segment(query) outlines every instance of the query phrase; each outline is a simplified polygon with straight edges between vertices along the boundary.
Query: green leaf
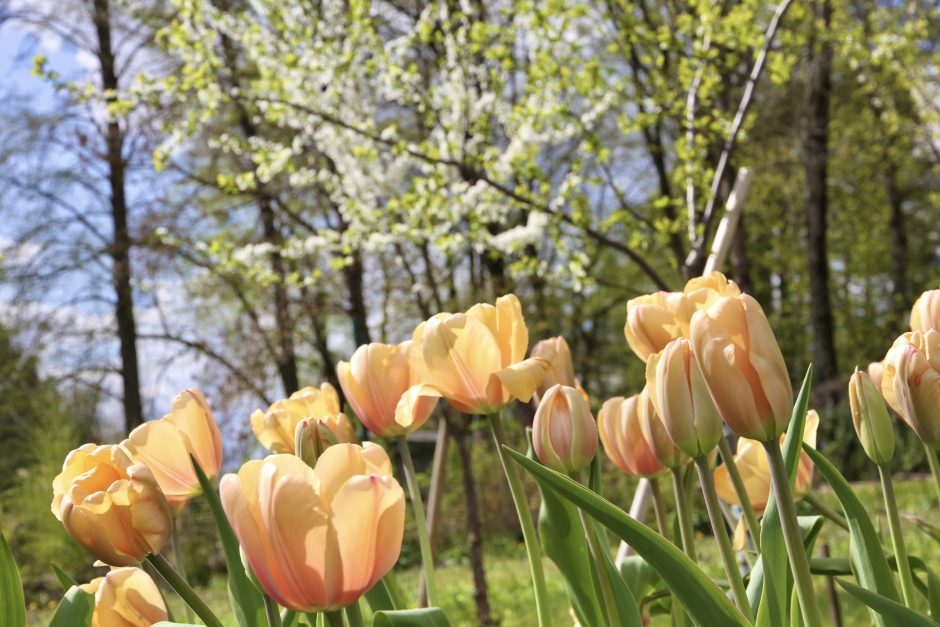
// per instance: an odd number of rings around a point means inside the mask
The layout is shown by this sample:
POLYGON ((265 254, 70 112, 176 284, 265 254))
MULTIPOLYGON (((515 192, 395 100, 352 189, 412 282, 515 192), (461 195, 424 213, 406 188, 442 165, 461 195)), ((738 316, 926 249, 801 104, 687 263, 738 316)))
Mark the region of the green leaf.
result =
POLYGON ((186 623, 182 623, 167 621, 161 621, 152 625, 152 627, 202 627, 194 624, 186 623))
POLYGON ((645 559, 638 555, 628 555, 622 560, 620 569, 622 576, 638 603, 642 602, 645 597, 650 593, 660 580, 660 578, 656 572, 645 559))
POLYGON ((262 596, 249 579, 241 560, 239 543, 224 512, 218 493, 205 474, 194 457, 190 455, 191 460, 204 494, 209 504, 218 532, 225 556, 228 575, 228 590, 230 603, 240 627, 260 627, 267 624, 262 596))
POLYGON ((842 579, 836 579, 837 583, 850 594, 869 607, 873 616, 878 616, 880 624, 909 627, 937 627, 938 624, 922 614, 908 608, 895 600, 887 598, 872 591, 856 585, 842 579))
POLYGON ((14 627, 21 627, 25 625, 25 608, 22 584, 12 553, 2 533, 0 533, 0 625, 14 627))
POLYGON ((90 625, 94 609, 94 596, 86 592, 77 586, 72 586, 61 600, 48 627, 77 627, 90 625))
MULTIPOLYGON (((899 597, 894 578, 890 569, 877 533, 865 507, 841 474, 823 455, 811 447, 803 446, 815 466, 827 480, 840 502, 849 526, 850 542, 850 560, 858 582, 866 589, 890 600, 898 601, 899 597)), ((872 611, 872 617, 875 623, 882 626, 886 624, 879 613, 872 611)))
MULTIPOLYGON (((920 558, 915 556, 909 556, 909 562, 913 572, 915 585, 921 590, 928 602, 929 612, 930 616, 935 620, 940 616, 940 576, 920 558), (917 570, 923 571, 928 583, 923 584, 916 575, 917 570)), ((896 570, 897 569, 896 560, 892 557, 890 561, 891 566, 896 570)))
POLYGON ((907 515, 906 518, 912 522, 924 533, 940 544, 940 528, 933 524, 919 517, 912 515, 907 515))
POLYGON ((382 611, 376 613, 372 622, 373 627, 449 627, 450 623, 444 613, 440 608, 433 607, 420 609, 406 610, 382 611))
MULTIPOLYGON (((774 494, 772 490, 761 521, 761 555, 756 563, 747 589, 749 601, 752 607, 757 607, 756 625, 763 627, 787 627, 790 602, 790 592, 792 580, 785 540, 774 494)), ((795 482, 813 375, 813 366, 809 365, 793 409, 782 450, 786 469, 792 486, 795 482)))
POLYGON ((51 564, 52 568, 59 582, 62 586, 64 590, 67 590, 73 586, 78 585, 74 579, 55 564, 51 564))
POLYGON ((606 500, 565 476, 543 466, 508 447, 504 447, 510 457, 528 471, 540 485, 555 492, 579 507, 628 543, 653 566, 679 601, 692 612, 693 619, 700 625, 744 626, 749 624, 742 614, 737 610, 721 589, 682 552, 671 543, 606 500))
POLYGON ((369 606, 373 612, 393 610, 398 609, 399 605, 395 601, 396 597, 390 584, 394 583, 392 571, 390 571, 386 576, 381 579, 368 591, 364 595, 369 606))

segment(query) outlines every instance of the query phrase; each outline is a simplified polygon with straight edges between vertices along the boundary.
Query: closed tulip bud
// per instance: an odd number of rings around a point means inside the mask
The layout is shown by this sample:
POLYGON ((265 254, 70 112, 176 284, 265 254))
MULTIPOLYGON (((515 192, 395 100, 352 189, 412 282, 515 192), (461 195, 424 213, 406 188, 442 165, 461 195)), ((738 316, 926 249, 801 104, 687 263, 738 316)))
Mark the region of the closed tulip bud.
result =
POLYGON ((601 442, 608 457, 625 473, 640 477, 651 478, 665 473, 668 469, 659 462, 643 434, 638 411, 641 395, 637 394, 628 398, 620 397, 611 398, 603 404, 598 414, 597 426, 601 442))
POLYGON ((913 306, 910 317, 910 324, 912 331, 925 333, 929 330, 940 331, 940 289, 936 289, 923 292, 913 306))
POLYGON ((405 506, 403 490, 393 476, 390 460, 382 448, 372 443, 362 445, 338 444, 326 449, 312 468, 294 455, 274 455, 245 463, 237 474, 224 475, 220 485, 222 505, 251 567, 263 589, 280 605, 298 612, 331 611, 354 603, 393 567, 399 556, 403 539, 405 506))
POLYGON ((774 441, 787 429, 793 404, 792 392, 786 365, 772 330, 758 302, 749 295, 720 297, 710 308, 698 312, 693 316, 690 330, 692 350, 713 400, 724 422, 739 436, 764 442, 774 441))
POLYGON ((645 387, 639 396, 638 403, 638 416, 642 433, 650 449, 661 464, 671 469, 679 468, 685 462, 687 458, 671 439, 650 397, 649 387, 645 387))
POLYGON ((683 293, 662 291, 632 299, 627 304, 627 318, 624 331, 629 346, 640 359, 646 362, 650 355, 660 352, 671 340, 688 335, 688 322, 691 315, 690 304, 683 293))
POLYGON ((340 362, 337 366, 338 379, 349 403, 358 418, 369 431, 381 437, 395 437, 405 435, 421 428, 431 415, 437 404, 440 394, 432 387, 413 380, 409 364, 410 340, 399 344, 373 343, 361 346, 355 351, 349 362, 340 362))
POLYGON ((935 448, 940 447, 940 332, 931 329, 923 333, 918 332, 906 333, 897 339, 885 357, 881 391, 889 406, 911 427, 922 442, 935 448))
POLYGON ((358 443, 354 428, 351 421, 342 412, 336 415, 318 419, 310 418, 301 420, 296 427, 295 436, 295 454, 311 466, 315 466, 317 460, 328 447, 340 443, 358 443))
POLYGON ((99 577, 86 584, 79 586, 83 591, 94 596, 94 608, 89 627, 149 627, 153 624, 168 620, 168 613, 159 588, 146 572, 137 567, 123 567, 113 569, 103 577, 99 577))
MULTIPOLYGON (((770 469, 766 451, 761 443, 755 440, 739 437, 734 459, 741 476, 750 501, 757 515, 762 514, 767 504, 772 486, 770 469)), ((806 495, 812 486, 813 464, 806 452, 801 450, 797 468, 797 475, 794 487, 794 496, 799 499, 806 495)), ((740 501, 732 483, 725 464, 721 464, 713 472, 717 495, 727 503, 740 505, 740 501)), ((807 414, 803 437, 803 442, 815 448, 819 417, 816 411, 810 410, 807 414)), ((785 437, 784 433, 780 437, 781 444, 785 437)))
POLYGON ((587 401, 587 396, 575 376, 570 350, 565 338, 561 335, 538 342, 532 349, 531 356, 545 359, 549 364, 547 372, 538 386, 534 396, 537 404, 551 386, 559 384, 576 388, 587 401))
POLYGON ((135 460, 140 460, 149 467, 172 508, 178 509, 185 505, 192 497, 202 493, 190 456, 194 457, 208 478, 215 478, 222 463, 222 440, 219 428, 201 392, 188 388, 173 400, 171 413, 161 419, 147 422, 133 430, 121 444, 135 460))
POLYGON ((873 462, 879 465, 887 464, 893 459, 895 448, 895 435, 893 425, 880 390, 876 387, 868 375, 856 369, 849 382, 849 400, 854 427, 865 452, 873 462))
POLYGON ((669 343, 660 354, 651 355, 647 365, 647 387, 652 402, 670 438, 681 451, 694 458, 706 455, 717 445, 722 433, 722 422, 708 391, 700 370, 694 359, 689 341, 681 338, 669 343))
POLYGON ((64 462, 62 471, 53 481, 52 511, 75 540, 99 560, 113 566, 132 566, 138 564, 148 553, 159 553, 167 542, 172 531, 172 515, 167 501, 149 468, 141 462, 131 460, 120 446, 85 444, 69 454, 64 462))
POLYGON ((274 453, 294 453, 295 435, 297 423, 306 418, 327 418, 341 412, 338 394, 329 383, 324 383, 320 388, 307 387, 293 393, 289 398, 277 401, 270 406, 267 411, 256 410, 250 417, 252 430, 261 444, 274 453))
POLYGON ((496 412, 513 400, 529 401, 548 370, 548 361, 538 357, 525 358, 528 345, 528 334, 519 300, 511 294, 497 298, 495 305, 477 304, 464 313, 454 314, 442 313, 419 325, 414 331, 409 357, 414 381, 426 383, 435 389, 453 406, 464 413, 485 415, 496 412))
POLYGON ((547 391, 539 404, 535 414, 532 433, 533 445, 536 455, 543 464, 560 472, 575 473, 589 466, 597 451, 598 437, 597 428, 588 404, 575 388, 556 384, 547 391))

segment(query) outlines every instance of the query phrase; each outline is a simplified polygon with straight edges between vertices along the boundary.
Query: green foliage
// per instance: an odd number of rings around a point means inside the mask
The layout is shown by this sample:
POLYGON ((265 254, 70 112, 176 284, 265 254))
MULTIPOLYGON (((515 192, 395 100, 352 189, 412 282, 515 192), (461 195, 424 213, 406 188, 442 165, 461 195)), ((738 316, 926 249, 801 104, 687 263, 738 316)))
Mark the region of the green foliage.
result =
POLYGON ((90 625, 95 605, 95 599, 93 595, 86 592, 77 586, 71 586, 60 602, 48 627, 81 627, 90 625))
POLYGON ((25 607, 22 584, 15 561, 7 543, 2 533, 0 533, 0 619, 0 623, 14 627, 20 627, 25 625, 25 607))

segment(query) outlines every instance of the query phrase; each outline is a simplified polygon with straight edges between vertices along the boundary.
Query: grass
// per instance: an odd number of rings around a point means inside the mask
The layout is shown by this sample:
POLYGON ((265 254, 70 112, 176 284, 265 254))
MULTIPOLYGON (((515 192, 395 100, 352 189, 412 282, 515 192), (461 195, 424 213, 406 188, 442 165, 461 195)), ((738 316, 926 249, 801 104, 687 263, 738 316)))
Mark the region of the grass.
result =
MULTIPOLYGON (((506 626, 525 627, 536 625, 528 565, 525 560, 523 546, 502 538, 487 538, 488 545, 485 561, 490 603, 494 615, 506 626)), ((436 570, 442 605, 454 627, 476 626, 473 584, 468 565, 459 561, 441 564, 436 570)), ((911 477, 896 483, 900 512, 932 520, 937 520, 937 508, 932 485, 922 477, 911 477)), ((574 620, 570 617, 563 579, 552 563, 548 560, 546 576, 549 594, 552 625, 571 625, 574 620)), ((909 554, 921 557, 935 570, 940 571, 936 542, 906 519, 902 519, 909 554)), ((880 489, 876 481, 855 483, 856 491, 866 505, 880 531, 886 548, 890 546, 880 489)), ((224 580, 217 577, 201 592, 225 625, 235 625, 234 618, 229 610, 224 580)), ((819 557, 821 545, 828 545, 833 556, 848 555, 848 535, 841 529, 827 521, 817 543, 815 555, 819 557)), ((867 611, 840 589, 838 595, 843 623, 846 627, 869 623, 867 611)), ((700 533, 699 551, 703 567, 717 577, 721 577, 720 563, 712 539, 700 533)), ((410 568, 398 572, 399 585, 406 595, 410 592, 410 602, 415 605, 418 580, 418 569, 410 568)), ((816 577, 816 588, 824 619, 828 623, 830 615, 826 577, 816 577)), ((54 610, 50 608, 29 608, 28 625, 47 625, 54 610)), ((836 500, 825 485, 816 489, 816 494, 833 509, 840 511, 836 500)), ((186 621, 179 600, 170 596, 171 608, 178 621, 186 621)), ((669 625, 667 617, 655 616, 651 625, 669 625)), ((812 513, 807 504, 801 504, 800 513, 812 513)))

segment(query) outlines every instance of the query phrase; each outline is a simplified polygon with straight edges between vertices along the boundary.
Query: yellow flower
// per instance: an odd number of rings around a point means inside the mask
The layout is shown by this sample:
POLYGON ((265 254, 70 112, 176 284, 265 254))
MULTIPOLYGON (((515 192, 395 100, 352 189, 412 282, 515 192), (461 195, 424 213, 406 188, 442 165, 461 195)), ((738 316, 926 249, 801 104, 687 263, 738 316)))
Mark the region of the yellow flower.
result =
MULTIPOLYGON (((341 413, 339 398, 334 388, 328 383, 324 383, 320 388, 307 387, 295 392, 287 399, 283 399, 273 403, 265 413, 257 409, 251 416, 251 427, 256 437, 263 446, 275 453, 294 453, 296 426, 304 418, 327 418, 341 413)), ((342 441, 348 441, 341 439, 343 433, 337 433, 337 437, 342 441)))
POLYGON ((645 386, 638 398, 637 410, 641 431, 650 449, 658 461, 665 466, 671 469, 679 468, 687 459, 684 453, 677 447, 670 437, 654 405, 651 400, 649 388, 645 386))
POLYGON ((81 589, 95 597, 95 604, 90 627, 149 627, 155 623, 168 620, 168 614, 161 594, 156 584, 146 572, 137 567, 123 567, 113 569, 103 577, 99 577, 86 584, 80 585, 81 589))
POLYGON ((540 461, 547 466, 560 472, 571 473, 577 472, 588 467, 596 454, 598 437, 596 425, 587 402, 574 387, 557 384, 549 389, 542 398, 535 413, 532 431, 533 448, 540 461))
POLYGON ((940 289, 936 289, 923 292, 912 307, 910 318, 910 323, 912 331, 924 333, 929 330, 940 331, 940 289))
POLYGON ((930 329, 923 333, 918 332, 906 333, 897 339, 885 357, 881 391, 889 405, 914 431, 921 441, 935 448, 940 446, 940 332, 930 329))
POLYGON ((543 396, 555 383, 576 388, 585 400, 589 401, 588 396, 575 376, 570 349, 564 337, 558 336, 537 342, 531 352, 531 356, 543 358, 549 363, 548 370, 536 390, 534 397, 537 403, 543 396))

